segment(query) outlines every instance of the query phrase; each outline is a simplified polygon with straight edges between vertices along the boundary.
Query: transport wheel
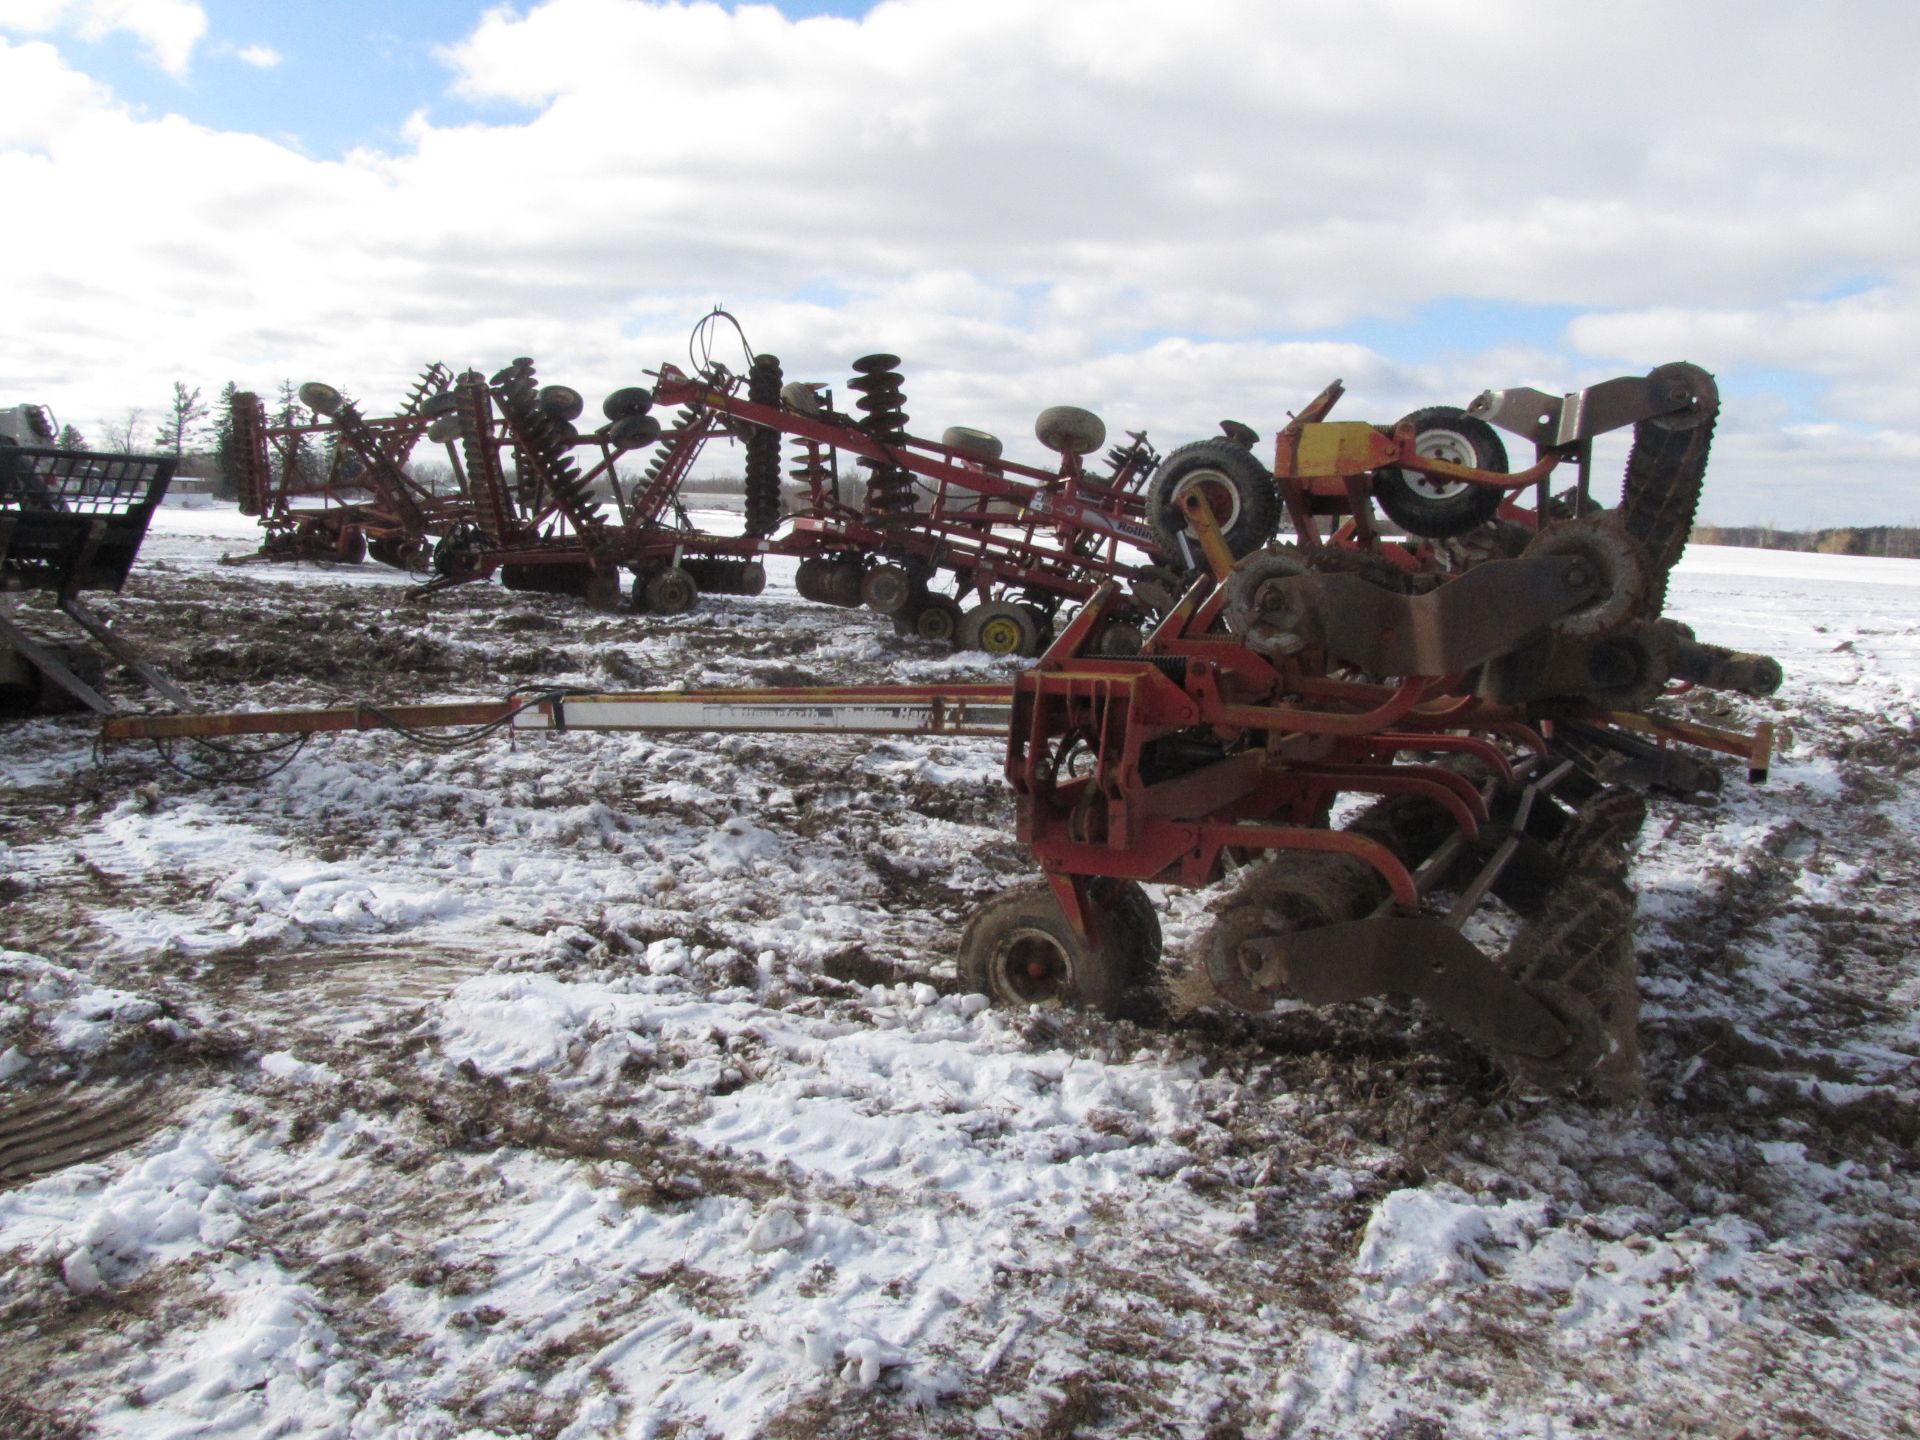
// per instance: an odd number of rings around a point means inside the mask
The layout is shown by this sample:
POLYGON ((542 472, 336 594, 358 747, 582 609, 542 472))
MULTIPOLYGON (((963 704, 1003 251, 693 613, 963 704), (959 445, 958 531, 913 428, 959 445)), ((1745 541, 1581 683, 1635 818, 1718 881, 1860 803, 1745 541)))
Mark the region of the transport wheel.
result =
POLYGON ((1120 1016, 1135 985, 1145 937, 1124 919, 1098 926, 1100 936, 1092 942, 1076 933, 1063 915, 1050 885, 1043 882, 1004 892, 976 910, 963 932, 958 953, 958 974, 961 984, 1003 1006, 1065 1006, 1089 1008, 1110 1016, 1120 1016))
POLYGON ((951 644, 955 642, 963 621, 963 609, 956 600, 944 595, 929 595, 913 618, 913 633, 922 640, 951 644))
POLYGON ((748 597, 755 597, 763 593, 766 587, 767 577, 765 565, 758 561, 741 562, 737 594, 748 597))
POLYGON ((367 558, 367 541, 364 533, 357 525, 345 529, 341 533, 336 552, 336 559, 341 563, 358 565, 367 558))
POLYGON ((645 584, 644 591, 648 609, 658 614, 671 615, 683 613, 692 607, 698 596, 697 585, 691 576, 678 566, 666 566, 651 576, 645 584))
POLYGON ((984 462, 992 462, 1000 459, 1003 453, 1003 443, 995 436, 985 431, 963 426, 952 426, 943 431, 941 443, 948 448, 965 457, 984 462))
POLYGON ((1106 432, 1104 422, 1092 412, 1073 406, 1053 406, 1041 412, 1035 423, 1036 436, 1045 447, 1062 454, 1086 455, 1105 444, 1106 432))
POLYGON ((660 422, 652 416, 644 414, 630 414, 614 422, 608 434, 609 440, 616 449, 625 450, 642 448, 659 439, 662 429, 660 422))
POLYGON ((1138 655, 1144 643, 1144 633, 1140 625, 1131 622, 1118 620, 1108 622, 1095 635, 1091 649, 1093 655, 1124 658, 1138 655))
POLYGON ((651 409, 653 402, 652 392, 644 387, 624 387, 609 394, 603 402, 602 411, 607 420, 616 422, 630 416, 644 415, 651 409))
MULTIPOLYGON (((1271 474, 1252 452, 1223 438, 1189 443, 1170 452, 1156 470, 1148 493, 1148 520, 1165 556, 1184 567, 1183 539, 1190 531, 1180 503, 1188 492, 1197 489, 1203 493, 1232 555, 1242 557, 1266 543, 1278 527, 1281 503, 1271 474)), ((1200 563, 1197 540, 1194 545, 1196 563, 1200 563)))
POLYGON ((882 563, 867 571, 861 582, 861 598, 863 603, 878 613, 891 616, 900 613, 908 607, 913 597, 914 588, 907 571, 898 565, 882 563))
POLYGON ((297 393, 301 403, 314 412, 330 416, 336 413, 344 402, 344 397, 336 388, 319 381, 309 381, 300 386, 297 393))
POLYGON ((434 419, 453 414, 457 411, 459 400, 457 392, 452 390, 441 390, 427 398, 420 407, 419 414, 427 419, 434 419))
POLYGON ((551 419, 557 422, 571 422, 577 420, 584 410, 584 400, 578 391, 564 385, 552 384, 541 388, 537 395, 537 405, 551 419))
POLYGON ((462 432, 461 420, 457 414, 445 414, 437 416, 431 420, 426 429, 426 437, 431 444, 448 444, 458 439, 462 432))
POLYGON ((1040 642, 1039 628, 1029 607, 1005 601, 993 601, 976 606, 964 613, 959 639, 960 648, 980 651, 997 656, 1011 655, 1032 656, 1038 654, 1040 642))
MULTIPOLYGON (((1440 540, 1463 534, 1492 519, 1506 493, 1490 486, 1426 475, 1399 467, 1385 467, 1373 473, 1373 496, 1387 516, 1415 536, 1440 540)), ((1504 445, 1491 426, 1459 409, 1444 406, 1422 409, 1407 417, 1414 426, 1413 452, 1422 457, 1505 474, 1509 468, 1504 445)))

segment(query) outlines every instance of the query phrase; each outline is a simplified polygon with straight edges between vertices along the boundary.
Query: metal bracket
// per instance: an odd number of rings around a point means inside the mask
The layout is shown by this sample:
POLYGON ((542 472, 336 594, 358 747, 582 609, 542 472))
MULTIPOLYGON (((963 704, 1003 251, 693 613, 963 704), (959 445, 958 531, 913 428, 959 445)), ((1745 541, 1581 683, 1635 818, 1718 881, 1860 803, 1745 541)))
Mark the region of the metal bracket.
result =
POLYGON ((1565 449, 1594 436, 1687 406, 1687 394, 1683 386, 1649 377, 1621 377, 1557 397, 1526 387, 1484 391, 1467 407, 1470 414, 1530 440, 1543 449, 1565 449))

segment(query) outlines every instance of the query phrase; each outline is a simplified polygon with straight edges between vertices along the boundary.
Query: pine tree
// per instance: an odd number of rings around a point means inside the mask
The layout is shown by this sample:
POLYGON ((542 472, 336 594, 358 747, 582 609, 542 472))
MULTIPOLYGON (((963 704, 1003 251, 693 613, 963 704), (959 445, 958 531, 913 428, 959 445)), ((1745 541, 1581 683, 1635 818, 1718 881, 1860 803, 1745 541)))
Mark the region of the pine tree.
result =
POLYGON ((212 448, 214 493, 217 498, 228 500, 237 499, 239 487, 239 458, 236 452, 233 413, 233 403, 238 391, 236 382, 229 381, 221 390, 214 422, 212 448))
POLYGON ((84 451, 89 448, 83 434, 73 424, 66 424, 61 429, 56 443, 59 448, 69 450, 84 451))
POLYGON ((200 425, 208 410, 198 387, 189 390, 183 381, 175 381, 173 398, 155 440, 156 447, 163 453, 171 453, 178 462, 185 459, 190 442, 197 440, 200 425))
MULTIPOLYGON (((293 477, 305 481, 313 480, 319 472, 319 460, 309 436, 301 434, 289 438, 287 445, 282 448, 287 468, 293 472, 293 477)), ((298 398, 296 385, 289 379, 282 379, 277 396, 279 407, 273 417, 274 427, 285 429, 305 423, 308 419, 298 398)))

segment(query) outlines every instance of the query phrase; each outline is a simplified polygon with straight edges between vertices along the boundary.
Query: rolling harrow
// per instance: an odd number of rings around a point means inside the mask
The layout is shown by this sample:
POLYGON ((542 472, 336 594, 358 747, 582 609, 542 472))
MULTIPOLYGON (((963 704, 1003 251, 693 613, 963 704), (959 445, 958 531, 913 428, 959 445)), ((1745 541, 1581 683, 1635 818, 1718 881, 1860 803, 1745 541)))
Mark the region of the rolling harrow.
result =
MULTIPOLYGON (((1095 641, 1131 603, 1118 577, 1105 578, 1035 664, 1006 685, 535 695, 486 704, 111 719, 105 738, 162 740, 447 725, 532 731, 678 730, 1003 736, 1019 831, 1043 878, 990 899, 967 922, 957 957, 960 981, 1004 1004, 1069 1004, 1145 1016, 1169 1002, 1149 885, 1225 888, 1171 999, 1264 1011, 1279 1003, 1413 997, 1527 1084, 1631 1096, 1638 1079, 1629 846, 1644 818, 1647 786, 1710 794, 1721 774, 1692 751, 1731 754, 1764 779, 1773 746, 1770 726, 1746 735, 1647 710, 1659 695, 1700 683, 1766 694, 1781 681, 1773 661, 1703 646, 1659 613, 1703 474, 1717 403, 1710 376, 1691 367, 1665 367, 1646 378, 1561 397, 1484 395, 1472 410, 1533 427, 1540 458, 1518 475, 1423 438, 1437 431, 1484 440, 1462 410, 1358 430, 1325 421, 1331 389, 1278 439, 1278 493, 1300 520, 1295 543, 1235 555, 1236 489, 1200 466, 1167 493, 1179 508, 1178 542, 1205 561, 1133 656, 1101 655, 1095 641), (1398 484, 1477 515, 1459 535, 1495 521, 1527 530, 1517 553, 1444 555, 1429 536, 1390 542, 1368 527, 1368 507, 1398 484), (1636 434, 1620 508, 1593 507, 1586 476, 1599 398, 1636 434), (1540 486, 1531 524, 1497 514, 1523 486, 1540 486), (1565 461, 1581 472, 1571 497, 1550 497, 1542 482, 1565 461)), ((940 466, 924 448, 890 437, 882 459, 914 474, 940 466)), ((1458 522, 1415 507, 1429 531, 1458 522)), ((707 389, 693 403, 726 409, 707 389)))

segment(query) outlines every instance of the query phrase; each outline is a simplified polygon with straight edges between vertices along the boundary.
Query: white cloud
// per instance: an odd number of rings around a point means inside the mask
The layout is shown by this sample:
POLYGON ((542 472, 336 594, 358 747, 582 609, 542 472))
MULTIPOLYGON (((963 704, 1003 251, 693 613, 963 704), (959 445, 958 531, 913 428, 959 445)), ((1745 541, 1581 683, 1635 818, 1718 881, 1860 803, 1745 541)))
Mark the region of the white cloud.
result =
POLYGON ((69 27, 85 40, 99 40, 114 32, 131 32, 142 44, 155 64, 178 79, 187 73, 195 48, 207 32, 208 22, 203 7, 194 0, 10 0, 0 18, 0 29, 36 34, 69 27))
MULTIPOLYGON (((555 0, 487 15, 444 55, 458 96, 526 107, 518 118, 483 124, 415 116, 402 149, 317 162, 259 138, 129 115, 44 46, 0 44, 0 85, 15 81, 0 129, 0 186, 82 209, 110 196, 140 222, 9 235, 17 295, 0 346, 0 386, 84 415, 156 401, 176 373, 211 387, 322 375, 379 406, 428 358, 492 368, 521 353, 580 389, 611 388, 684 353, 686 328, 721 300, 797 375, 843 381, 852 357, 884 347, 904 355, 915 429, 978 423, 1028 446, 1032 414, 1049 402, 1085 403, 1173 444, 1231 414, 1269 433, 1336 373, 1350 382, 1349 416, 1380 419, 1503 383, 1569 386, 1683 357, 1722 372, 1793 369, 1826 386, 1836 437, 1788 436, 1786 410, 1727 414, 1714 484, 1738 497, 1752 475, 1820 477, 1827 494, 1870 508, 1890 477, 1823 470, 1863 435, 1920 436, 1920 363, 1897 343, 1920 311, 1920 178, 1892 142, 1920 123, 1920 100, 1892 67, 1861 67, 1860 53, 1906 54, 1920 38, 1920 6, 1860 5, 1841 28, 1802 8, 1642 3, 1568 10, 1505 0, 1282 6, 1259 0, 886 0, 864 20, 787 20, 770 7, 555 0), (1288 334, 1404 315, 1449 296, 1581 313, 1565 337, 1468 335, 1405 362, 1352 342, 1286 343, 1288 334), (1816 298, 1864 277, 1873 289, 1839 301, 1816 298)), ((1911 474, 1914 449, 1885 451, 1911 474)))
POLYGON ((258 69, 271 69, 280 65, 284 58, 281 53, 270 46, 256 44, 241 47, 233 51, 234 56, 243 63, 258 69))

